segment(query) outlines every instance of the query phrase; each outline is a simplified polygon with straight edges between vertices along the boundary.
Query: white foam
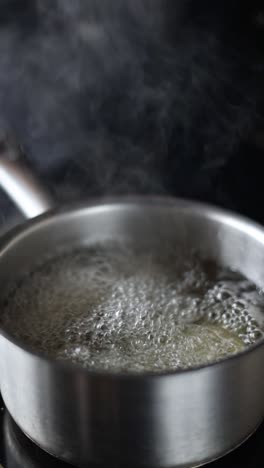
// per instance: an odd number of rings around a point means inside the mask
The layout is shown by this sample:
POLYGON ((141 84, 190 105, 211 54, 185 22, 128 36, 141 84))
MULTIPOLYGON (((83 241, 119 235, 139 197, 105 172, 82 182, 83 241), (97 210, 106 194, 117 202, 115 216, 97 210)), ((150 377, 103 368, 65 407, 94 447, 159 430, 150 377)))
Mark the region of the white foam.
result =
POLYGON ((171 250, 158 255, 137 251, 131 245, 109 244, 67 253, 46 263, 32 274, 27 276, 10 296, 2 318, 2 325, 36 351, 44 353, 52 357, 69 360, 90 368, 113 371, 155 371, 177 369, 215 361, 230 354, 237 353, 263 336, 262 329, 250 313, 254 306, 262 315, 263 303, 254 285, 240 276, 200 261, 194 256, 187 258, 171 250))

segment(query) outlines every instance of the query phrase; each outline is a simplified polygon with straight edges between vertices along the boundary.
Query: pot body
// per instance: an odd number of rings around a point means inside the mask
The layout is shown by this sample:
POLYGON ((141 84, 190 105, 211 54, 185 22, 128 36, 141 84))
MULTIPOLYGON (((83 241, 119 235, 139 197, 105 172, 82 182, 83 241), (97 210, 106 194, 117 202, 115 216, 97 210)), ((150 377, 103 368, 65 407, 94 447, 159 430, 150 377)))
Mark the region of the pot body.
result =
MULTIPOLYGON (((7 408, 18 425, 26 434, 45 450, 75 465, 84 467, 91 463, 115 463, 115 465, 164 466, 190 467, 208 462, 228 452, 248 437, 264 418, 264 370, 263 366, 264 348, 262 343, 237 356, 222 361, 216 364, 174 373, 151 375, 117 375, 92 373, 77 366, 50 360, 32 353, 2 330, 0 347, 1 392, 7 408)), ((249 221, 210 207, 174 199, 144 197, 101 201, 72 209, 57 211, 37 218, 12 232, 3 242, 0 254, 0 279, 2 292, 11 283, 29 270, 47 253, 55 253, 58 247, 87 245, 108 239, 129 239, 157 250, 166 245, 181 245, 185 248, 194 249, 223 265, 237 269, 261 286, 264 276, 264 230, 249 221)))

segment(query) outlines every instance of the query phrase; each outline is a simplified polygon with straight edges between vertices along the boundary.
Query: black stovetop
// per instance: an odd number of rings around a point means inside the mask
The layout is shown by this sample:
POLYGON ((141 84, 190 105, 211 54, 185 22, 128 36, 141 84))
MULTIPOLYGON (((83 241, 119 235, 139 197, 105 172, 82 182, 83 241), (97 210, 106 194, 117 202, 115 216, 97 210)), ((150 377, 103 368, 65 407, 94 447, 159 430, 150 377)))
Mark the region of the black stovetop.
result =
MULTIPOLYGON (((58 460, 46 453, 34 444, 24 435, 13 421, 3 405, 1 405, 0 414, 0 468, 71 468, 69 465, 58 460)), ((209 468, 263 468, 264 464, 264 423, 252 437, 239 448, 230 454, 215 462, 206 466, 209 468)))

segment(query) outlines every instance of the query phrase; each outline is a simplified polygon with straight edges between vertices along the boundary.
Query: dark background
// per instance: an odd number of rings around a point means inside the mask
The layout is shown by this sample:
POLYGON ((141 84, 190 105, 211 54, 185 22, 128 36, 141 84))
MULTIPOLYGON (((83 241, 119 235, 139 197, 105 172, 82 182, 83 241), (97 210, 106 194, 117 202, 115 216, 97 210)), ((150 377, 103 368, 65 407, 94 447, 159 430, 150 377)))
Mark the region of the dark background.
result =
MULTIPOLYGON (((137 193, 173 195, 210 202, 242 213, 264 223, 263 155, 264 151, 264 12, 260 1, 226 0, 0 0, 0 132, 12 132, 24 148, 31 167, 61 204, 97 195, 137 193)), ((228 466, 255 467, 262 466, 263 427, 248 443, 225 459, 212 465, 216 467, 228 466)), ((25 466, 37 459, 37 466, 51 466, 51 459, 24 444, 17 462, 16 451, 5 451, 14 467, 25 466)), ((0 223, 4 224, 16 211, 4 193, 0 192, 0 223)), ((0 445, 0 463, 5 460, 0 445)))
MULTIPOLYGON (((38 174, 59 202, 64 203, 95 195, 134 193, 150 193, 181 196, 211 202, 242 213, 262 222, 264 218, 263 202, 264 94, 263 78, 264 62, 264 15, 260 2, 231 0, 114 0, 0 0, 0 129, 13 132, 23 146, 33 170, 38 174)), ((4 221, 13 210, 5 195, 0 193, 0 213, 4 221)))

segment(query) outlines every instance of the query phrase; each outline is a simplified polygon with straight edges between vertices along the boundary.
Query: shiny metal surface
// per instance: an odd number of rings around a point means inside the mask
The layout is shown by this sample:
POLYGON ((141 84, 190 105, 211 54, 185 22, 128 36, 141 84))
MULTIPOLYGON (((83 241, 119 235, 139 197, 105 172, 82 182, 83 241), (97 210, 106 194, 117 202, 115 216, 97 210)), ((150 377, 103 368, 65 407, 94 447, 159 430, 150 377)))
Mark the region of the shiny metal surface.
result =
MULTIPOLYGON (((90 463, 112 463, 116 466, 138 465, 155 467, 162 466, 190 467, 202 464, 221 456, 245 440, 261 422, 264 416, 264 346, 263 341, 245 352, 215 364, 185 371, 155 375, 117 375, 93 373, 73 365, 49 360, 28 350, 1 329, 0 342, 0 382, 3 399, 14 420, 29 437, 47 451, 67 461, 85 468, 90 463)), ((36 264, 43 255, 55 253, 59 247, 82 245, 110 239, 127 238, 157 250, 166 244, 183 246, 195 250, 223 265, 237 269, 260 286, 264 285, 264 230, 250 221, 214 208, 181 200, 162 198, 136 197, 93 201, 83 206, 50 212, 11 231, 0 243, 0 301, 11 284, 36 264)), ((26 179, 15 161, 11 162, 1 157, 0 162, 0 182, 20 208, 25 203, 24 212, 28 216, 42 212, 52 204, 30 175, 26 179)))
MULTIPOLYGON (((8 413, 5 411, 0 416, 0 430, 2 429, 1 447, 4 449, 4 453, 0 453, 0 468, 70 468, 71 465, 65 463, 50 455, 42 450, 28 438, 26 437, 14 422, 8 413)), ((225 468, 229 467, 252 468, 263 468, 263 462, 264 449, 263 445, 264 425, 262 424, 258 430, 252 436, 249 440, 236 450, 210 465, 210 468, 225 468)), ((107 464, 107 467, 110 468, 116 466, 107 464)), ((89 468, 92 468, 92 465, 88 464, 89 468)))
POLYGON ((2 456, 0 464, 0 468, 72 468, 72 465, 67 464, 50 455, 43 451, 25 436, 11 418, 5 409, 0 421, 2 424, 1 444, 4 449, 4 453, 2 456))
MULTIPOLYGON (((91 373, 78 367, 51 361, 31 353, 24 349, 2 330, 0 345, 1 392, 7 407, 17 424, 35 441, 43 448, 63 459, 84 467, 90 462, 112 462, 122 465, 138 465, 187 467, 201 464, 222 455, 247 438, 264 417, 264 370, 263 366, 264 352, 263 343, 240 355, 217 364, 187 371, 158 375, 128 376, 91 373)), ((192 247, 226 265, 240 269, 247 276, 261 285, 263 281, 264 257, 264 230, 247 221, 221 211, 198 204, 169 199, 133 198, 95 202, 80 208, 58 211, 35 220, 16 230, 4 241, 0 253, 0 279, 2 291, 22 273, 33 265, 47 251, 53 252, 62 244, 71 246, 112 238, 129 237, 158 249, 165 243, 178 243, 192 247)))
POLYGON ((50 196, 37 180, 31 173, 31 172, 21 160, 21 150, 14 139, 6 138, 1 138, 0 134, 0 186, 9 196, 14 202, 26 218, 32 218, 45 212, 53 206, 53 203, 50 196))

